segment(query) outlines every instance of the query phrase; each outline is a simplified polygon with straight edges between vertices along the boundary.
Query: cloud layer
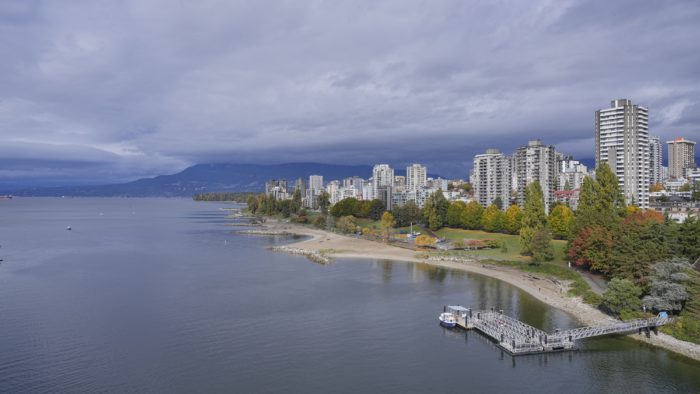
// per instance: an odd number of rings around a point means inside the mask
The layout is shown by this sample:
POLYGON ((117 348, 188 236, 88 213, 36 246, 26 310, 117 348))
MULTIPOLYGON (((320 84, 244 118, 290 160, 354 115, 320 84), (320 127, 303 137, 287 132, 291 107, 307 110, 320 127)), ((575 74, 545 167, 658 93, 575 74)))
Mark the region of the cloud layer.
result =
POLYGON ((700 3, 676 1, 642 4, 638 1, 506 1, 492 2, 432 1, 152 1, 12 1, 0 3, 0 173, 0 183, 29 178, 87 182, 112 181, 177 171, 192 163, 223 161, 258 162, 316 161, 353 164, 383 162, 401 165, 415 161, 428 163, 431 171, 465 178, 473 155, 491 146, 508 151, 536 137, 582 159, 593 157, 593 113, 614 98, 628 98, 650 109, 651 132, 665 139, 677 136, 700 140, 700 50, 700 3))

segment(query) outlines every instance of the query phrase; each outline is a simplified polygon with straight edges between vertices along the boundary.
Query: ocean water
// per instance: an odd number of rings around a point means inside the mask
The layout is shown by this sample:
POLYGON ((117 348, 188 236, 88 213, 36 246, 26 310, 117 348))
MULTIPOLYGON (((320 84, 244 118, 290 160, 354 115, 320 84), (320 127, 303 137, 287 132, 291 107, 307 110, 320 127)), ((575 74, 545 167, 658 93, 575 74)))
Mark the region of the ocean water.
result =
POLYGON ((547 306, 506 283, 478 275, 424 265, 389 261, 342 260, 323 266, 302 257, 270 252, 267 247, 295 241, 291 238, 239 235, 222 209, 231 205, 175 199, 122 199, 21 198, 0 202, 0 316, 0 393, 87 392, 225 392, 248 393, 286 392, 303 393, 410 392, 483 393, 519 392, 562 393, 628 392, 633 393, 700 392, 700 363, 619 336, 582 341, 580 351, 512 358, 479 333, 444 329, 438 325, 437 317, 446 303, 482 308, 495 307, 546 330, 578 326, 571 316, 547 306))

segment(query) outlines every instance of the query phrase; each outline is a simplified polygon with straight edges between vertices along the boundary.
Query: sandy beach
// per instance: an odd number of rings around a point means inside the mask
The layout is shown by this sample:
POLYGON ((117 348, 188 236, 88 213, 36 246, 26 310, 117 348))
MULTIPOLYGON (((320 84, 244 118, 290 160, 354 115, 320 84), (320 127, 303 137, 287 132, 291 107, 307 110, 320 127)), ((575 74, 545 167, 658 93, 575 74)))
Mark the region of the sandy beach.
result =
MULTIPOLYGON (((322 254, 328 258, 339 259, 345 258, 382 259, 426 264, 480 274, 501 280, 519 288, 541 301, 570 314, 585 325, 596 325, 616 322, 617 320, 586 304, 578 297, 569 297, 565 288, 549 279, 537 276, 511 268, 487 264, 477 261, 452 261, 418 258, 415 251, 350 236, 343 235, 293 224, 268 221, 263 227, 264 231, 260 231, 261 236, 266 231, 270 234, 295 234, 311 237, 276 250, 284 251, 286 247, 291 252, 307 251, 315 255, 322 254)), ((629 337, 651 345, 660 347, 700 361, 700 345, 678 340, 660 331, 658 336, 652 334, 648 340, 644 335, 630 334, 629 337)))

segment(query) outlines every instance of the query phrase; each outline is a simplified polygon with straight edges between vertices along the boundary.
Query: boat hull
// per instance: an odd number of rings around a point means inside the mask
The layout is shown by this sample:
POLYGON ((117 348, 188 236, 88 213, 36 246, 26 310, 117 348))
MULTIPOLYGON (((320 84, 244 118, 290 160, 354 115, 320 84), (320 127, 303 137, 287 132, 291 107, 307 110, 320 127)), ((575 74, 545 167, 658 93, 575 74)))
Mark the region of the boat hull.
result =
POLYGON ((456 326, 456 322, 451 322, 440 320, 440 325, 447 328, 453 328, 456 326))

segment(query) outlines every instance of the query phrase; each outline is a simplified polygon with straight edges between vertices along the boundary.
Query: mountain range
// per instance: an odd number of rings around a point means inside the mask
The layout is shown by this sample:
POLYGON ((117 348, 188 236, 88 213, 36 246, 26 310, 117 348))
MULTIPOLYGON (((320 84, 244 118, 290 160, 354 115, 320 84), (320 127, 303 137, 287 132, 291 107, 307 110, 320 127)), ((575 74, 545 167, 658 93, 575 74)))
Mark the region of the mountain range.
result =
MULTIPOLYGON (((284 179, 293 180, 301 177, 308 181, 308 175, 322 175, 325 181, 357 176, 367 179, 371 176, 373 166, 361 165, 337 165, 317 163, 291 163, 267 165, 232 163, 215 163, 211 164, 200 164, 189 167, 179 173, 139 179, 131 182, 116 184, 70 186, 35 188, 26 188, 19 190, 9 190, 2 193, 20 196, 61 196, 94 197, 188 197, 198 193, 219 191, 254 192, 264 191, 265 181, 272 179, 284 179)), ((406 171, 396 170, 396 175, 404 175, 406 171)))

